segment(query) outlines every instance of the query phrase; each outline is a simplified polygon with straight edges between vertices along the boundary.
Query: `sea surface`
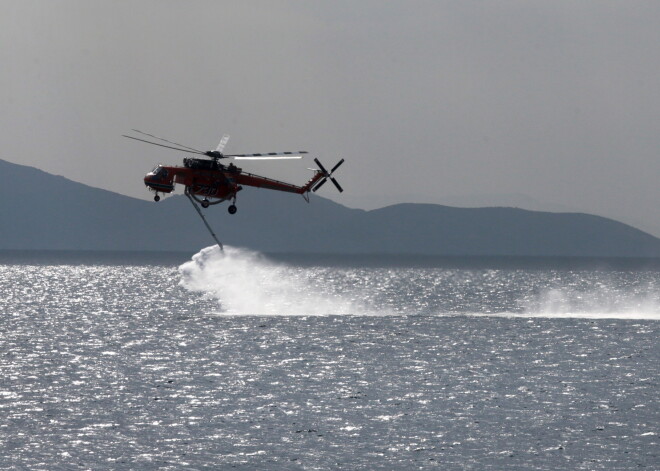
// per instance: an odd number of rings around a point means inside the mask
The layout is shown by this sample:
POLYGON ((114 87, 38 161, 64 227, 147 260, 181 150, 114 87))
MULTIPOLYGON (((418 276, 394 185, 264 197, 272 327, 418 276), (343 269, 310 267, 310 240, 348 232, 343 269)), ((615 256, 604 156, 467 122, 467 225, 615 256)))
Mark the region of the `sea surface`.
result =
POLYGON ((615 470, 660 469, 660 268, 642 262, 574 263, 569 260, 537 262, 408 259, 284 257, 273 258, 243 249, 210 247, 182 260, 162 255, 3 254, 0 258, 0 470, 138 469, 347 470, 615 470))

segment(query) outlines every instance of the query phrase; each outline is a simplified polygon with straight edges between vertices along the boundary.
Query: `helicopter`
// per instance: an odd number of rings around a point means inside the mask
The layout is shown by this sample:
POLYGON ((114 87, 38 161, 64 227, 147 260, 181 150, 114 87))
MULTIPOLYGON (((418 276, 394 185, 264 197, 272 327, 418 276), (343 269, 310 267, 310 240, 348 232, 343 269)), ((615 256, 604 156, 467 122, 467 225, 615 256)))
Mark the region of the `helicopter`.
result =
POLYGON ((289 152, 278 152, 243 154, 224 154, 223 151, 229 139, 229 135, 224 135, 215 150, 203 151, 162 138, 136 129, 131 130, 137 133, 171 145, 127 135, 121 136, 154 145, 188 153, 194 155, 183 158, 183 166, 170 166, 158 165, 144 177, 144 182, 149 190, 155 192, 154 201, 160 201, 160 194, 172 193, 176 184, 184 184, 186 196, 200 204, 204 208, 226 201, 231 200, 228 211, 231 215, 237 212, 236 201, 237 193, 247 186, 300 194, 309 202, 309 191, 315 192, 330 179, 339 192, 344 191, 332 174, 344 163, 343 157, 329 172, 317 158, 313 158, 317 166, 311 179, 301 186, 246 172, 232 163, 226 165, 219 162, 224 159, 243 160, 266 160, 301 159, 307 151, 289 152), (205 157, 195 157, 200 154, 205 157))

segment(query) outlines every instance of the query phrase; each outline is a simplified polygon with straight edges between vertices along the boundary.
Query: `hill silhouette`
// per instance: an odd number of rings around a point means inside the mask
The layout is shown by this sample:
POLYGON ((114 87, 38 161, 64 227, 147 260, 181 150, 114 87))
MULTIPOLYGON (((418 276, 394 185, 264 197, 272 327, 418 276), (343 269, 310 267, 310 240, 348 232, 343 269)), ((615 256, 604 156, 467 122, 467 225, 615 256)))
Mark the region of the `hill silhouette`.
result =
MULTIPOLYGON (((349 208, 312 194, 310 205, 297 195, 246 187, 238 196, 238 214, 228 215, 225 203, 205 210, 206 217, 223 243, 269 252, 307 253, 473 255, 643 257, 660 257, 660 239, 617 221, 587 214, 538 212, 511 208, 459 208, 427 204, 400 204, 370 211, 349 208)), ((195 251, 213 242, 188 200, 181 194, 154 203, 95 188, 32 168, 0 160, 0 249, 15 249, 157 251, 195 251)))

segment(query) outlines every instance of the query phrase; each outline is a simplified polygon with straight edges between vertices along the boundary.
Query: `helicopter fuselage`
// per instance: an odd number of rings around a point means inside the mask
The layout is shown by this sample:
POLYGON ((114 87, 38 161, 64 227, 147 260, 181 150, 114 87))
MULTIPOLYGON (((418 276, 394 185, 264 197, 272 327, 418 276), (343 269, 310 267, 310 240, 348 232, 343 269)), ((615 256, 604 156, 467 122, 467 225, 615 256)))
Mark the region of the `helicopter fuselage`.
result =
POLYGON ((242 171, 242 169, 232 164, 226 166, 218 163, 218 161, 193 158, 185 158, 183 166, 167 166, 159 165, 144 176, 144 182, 147 187, 157 193, 171 193, 175 188, 175 184, 184 185, 189 193, 206 198, 214 198, 222 201, 236 197, 236 193, 241 190, 243 185, 301 194, 307 193, 324 175, 318 171, 304 186, 299 186, 242 171))

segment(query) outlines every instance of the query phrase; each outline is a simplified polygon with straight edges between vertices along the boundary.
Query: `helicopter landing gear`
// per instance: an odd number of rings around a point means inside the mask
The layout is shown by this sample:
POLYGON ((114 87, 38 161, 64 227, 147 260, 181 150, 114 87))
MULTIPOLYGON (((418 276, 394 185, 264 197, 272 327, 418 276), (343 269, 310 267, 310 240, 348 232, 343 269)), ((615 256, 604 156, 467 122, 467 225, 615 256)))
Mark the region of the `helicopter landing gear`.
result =
POLYGON ((156 202, 160 201, 160 196, 156 194, 154 197, 154 201, 156 202))
POLYGON ((201 204, 203 208, 208 208, 210 204, 210 203, 208 199, 203 199, 205 200, 202 200, 201 204))
POLYGON ((234 214, 237 212, 237 208, 236 205, 232 204, 233 205, 228 206, 228 212, 233 215, 234 214))

